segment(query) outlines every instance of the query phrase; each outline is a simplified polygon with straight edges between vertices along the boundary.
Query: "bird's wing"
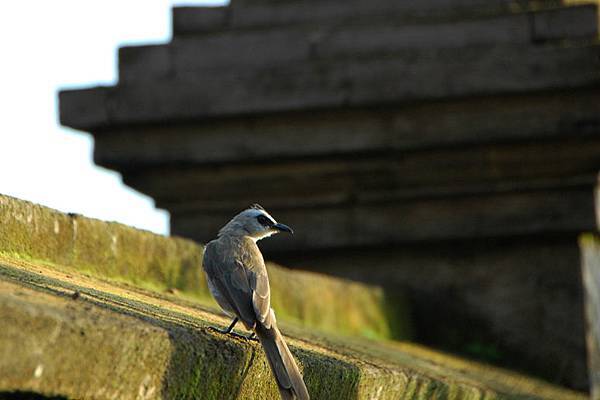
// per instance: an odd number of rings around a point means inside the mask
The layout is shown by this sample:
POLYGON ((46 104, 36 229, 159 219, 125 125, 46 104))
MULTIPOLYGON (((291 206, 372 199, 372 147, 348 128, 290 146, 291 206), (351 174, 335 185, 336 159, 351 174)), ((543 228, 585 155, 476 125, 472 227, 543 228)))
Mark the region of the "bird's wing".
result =
POLYGON ((248 328, 253 327, 257 318, 254 310, 253 301, 253 291, 251 287, 246 267, 242 263, 234 254, 223 254, 226 248, 210 243, 205 249, 203 261, 203 267, 212 285, 229 304, 230 308, 244 324, 248 328))
POLYGON ((270 291, 268 276, 263 257, 255 242, 248 241, 238 254, 237 258, 243 267, 252 295, 252 304, 256 316, 256 320, 268 328, 271 326, 270 291))
POLYGON ((261 263, 258 265, 254 265, 251 271, 249 278, 250 286, 253 291, 252 301, 254 310, 257 316, 257 320, 267 328, 271 328, 270 297, 270 289, 268 277, 265 265, 262 257, 256 261, 261 263))

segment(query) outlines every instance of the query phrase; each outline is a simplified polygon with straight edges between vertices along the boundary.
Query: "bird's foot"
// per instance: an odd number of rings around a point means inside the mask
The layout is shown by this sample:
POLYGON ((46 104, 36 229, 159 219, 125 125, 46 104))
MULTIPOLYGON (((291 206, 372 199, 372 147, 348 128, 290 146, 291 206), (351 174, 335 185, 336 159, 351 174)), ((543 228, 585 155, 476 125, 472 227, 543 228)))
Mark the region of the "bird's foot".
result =
POLYGON ((234 318, 229 326, 225 329, 221 329, 214 327, 210 327, 211 329, 216 331, 219 333, 223 334, 227 334, 231 333, 233 329, 237 323, 238 321, 238 317, 234 318))
POLYGON ((225 329, 221 329, 215 326, 210 326, 207 328, 218 333, 223 334, 231 334, 234 332, 231 330, 225 329))
POLYGON ((255 336, 255 332, 253 332, 249 335, 247 336, 235 333, 233 330, 238 321, 238 318, 234 318, 230 325, 225 329, 220 329, 216 327, 209 327, 209 329, 213 330, 219 333, 229 335, 248 340, 253 341, 258 341, 258 340, 255 336))

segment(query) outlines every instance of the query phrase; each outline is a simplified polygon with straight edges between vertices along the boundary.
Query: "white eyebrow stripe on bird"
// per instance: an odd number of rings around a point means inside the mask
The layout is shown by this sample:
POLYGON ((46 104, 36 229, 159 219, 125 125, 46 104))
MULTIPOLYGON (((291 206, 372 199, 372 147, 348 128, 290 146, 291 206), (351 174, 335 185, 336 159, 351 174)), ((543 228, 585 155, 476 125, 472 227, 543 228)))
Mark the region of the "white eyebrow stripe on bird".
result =
POLYGON ((250 209, 247 211, 250 216, 257 217, 260 215, 264 215, 266 217, 270 220, 272 224, 275 224, 276 222, 274 218, 267 212, 264 210, 252 209, 250 209))

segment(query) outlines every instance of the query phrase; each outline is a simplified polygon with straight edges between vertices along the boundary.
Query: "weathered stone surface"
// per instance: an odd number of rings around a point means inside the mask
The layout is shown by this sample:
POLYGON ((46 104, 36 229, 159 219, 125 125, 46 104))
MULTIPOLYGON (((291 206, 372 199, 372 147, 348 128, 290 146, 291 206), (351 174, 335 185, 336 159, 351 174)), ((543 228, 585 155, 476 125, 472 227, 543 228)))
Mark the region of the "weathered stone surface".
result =
POLYGON ((203 277, 198 272, 202 254, 199 246, 188 240, 177 238, 169 238, 137 230, 120 224, 100 221, 72 214, 66 214, 38 205, 6 196, 0 194, 0 253, 13 254, 23 258, 34 259, 76 268, 103 276, 123 279, 133 282, 143 281, 165 287, 172 287, 201 296, 204 289, 200 289, 203 277))
MULTIPOLYGON (((591 188, 595 182, 597 169, 600 162, 600 141, 592 138, 577 140, 557 140, 535 143, 507 143, 503 145, 491 145, 456 147, 407 152, 382 152, 360 157, 329 157, 323 160, 281 161, 275 164, 196 165, 186 168, 170 166, 140 168, 124 174, 124 183, 152 196, 160 207, 177 213, 206 208, 238 209, 259 199, 267 201, 271 207, 282 208, 293 205, 307 207, 323 204, 339 204, 374 199, 392 193, 398 198, 411 199, 480 193, 493 193, 520 190, 569 187, 586 185, 591 188), (243 193, 238 193, 240 185, 247 186, 243 193)), ((112 168, 119 169, 120 164, 112 164, 112 168)))
POLYGON ((193 33, 204 33, 221 29, 227 28, 229 19, 229 7, 181 7, 173 7, 172 12, 172 27, 174 35, 193 33))
POLYGON ((454 20, 449 22, 414 24, 401 23, 395 18, 368 20, 363 18, 356 22, 330 23, 323 25, 310 25, 271 27, 267 29, 243 30, 222 30, 208 35, 177 37, 168 45, 146 47, 125 47, 120 50, 119 73, 121 83, 158 79, 168 76, 164 69, 175 75, 181 71, 187 73, 192 71, 212 73, 216 70, 233 66, 237 68, 268 68, 319 59, 389 53, 408 48, 437 48, 532 43, 538 41, 574 38, 593 38, 597 36, 597 9, 595 5, 581 6, 547 10, 542 12, 506 14, 478 19, 454 20), (160 61, 148 64, 156 55, 161 55, 160 61))
MULTIPOLYGON (((103 99, 108 93, 108 87, 96 87, 92 88, 81 89, 76 92, 71 93, 78 98, 70 98, 74 101, 70 101, 68 105, 65 104, 64 112, 75 115, 79 115, 76 123, 89 126, 95 126, 100 121, 108 121, 110 118, 108 109, 104 107, 103 99)), ((64 98, 62 93, 67 93, 63 91, 59 93, 59 104, 63 102, 64 98)), ((64 117, 59 117, 62 121, 64 117)), ((68 121, 68 116, 64 118, 68 121)), ((62 111, 60 113, 62 116, 62 111)))
POLYGON ((60 93, 60 118, 63 125, 85 130, 94 130, 109 126, 152 123, 254 113, 280 112, 301 109, 315 109, 360 106, 452 97, 517 93, 525 91, 594 85, 600 83, 599 60, 599 46, 499 46, 480 48, 406 50, 378 57, 339 59, 301 63, 282 68, 230 71, 224 70, 215 75, 199 74, 195 71, 178 71, 178 79, 155 81, 152 85, 142 84, 111 88, 104 87, 82 90, 67 90, 60 93), (520 60, 507 69, 506 60, 520 60))
POLYGON ((534 40, 554 40, 562 38, 591 37, 589 38, 597 37, 598 33, 598 8, 596 4, 586 4, 582 6, 572 7, 568 7, 533 13, 531 14, 532 34, 534 40))
MULTIPOLYGON (((269 207, 274 216, 295 229, 294 241, 288 241, 276 237, 263 245, 264 249, 281 251, 322 250, 344 247, 373 246, 388 246, 399 243, 480 238, 507 237, 518 235, 572 233, 595 229, 594 204, 591 185, 587 187, 497 193, 476 193, 468 195, 407 200, 388 194, 368 202, 351 202, 338 204, 334 207, 325 206, 309 208, 295 207, 290 209, 269 207)), ((228 219, 228 212, 218 207, 208 208, 171 215, 171 225, 173 233, 199 240, 218 230, 228 219)), ((268 199, 265 206, 269 206, 268 199)))
POLYGON ((280 25, 305 22, 316 22, 333 19, 351 18, 356 16, 383 15, 392 15, 399 20, 425 17, 430 20, 437 18, 459 17, 467 18, 473 15, 493 14, 510 10, 526 10, 540 6, 561 5, 559 0, 525 1, 499 0, 488 1, 476 0, 450 0, 402 1, 378 0, 366 2, 355 0, 341 2, 337 0, 315 1, 276 1, 234 0, 231 4, 231 27, 242 27, 268 25, 280 25))
POLYGON ((262 4, 234 1, 229 7, 201 7, 177 6, 173 8, 172 15, 173 34, 175 38, 223 31, 300 25, 355 23, 367 20, 393 20, 404 25, 410 25, 418 23, 438 23, 526 12, 539 13, 541 18, 538 33, 540 39, 555 39, 559 33, 560 37, 576 37, 589 34, 589 13, 583 9, 590 6, 593 0, 575 1, 543 0, 539 1, 472 1, 462 2, 453 0, 442 2, 409 2, 379 1, 363 2, 355 1, 339 3, 329 1, 309 2, 303 1, 262 4), (579 27, 573 26, 573 18, 583 18, 579 27), (571 5, 583 5, 583 7, 563 8, 564 3, 571 5), (550 19, 559 26, 549 26, 550 19), (546 32, 553 32, 548 37, 546 32))
POLYGON ((463 241, 430 242, 419 245, 405 245, 383 246, 375 249, 361 248, 319 252, 302 251, 295 254, 274 254, 275 259, 293 267, 316 271, 379 285, 390 290, 402 290, 408 297, 413 308, 416 340, 420 343, 517 369, 528 371, 551 381, 581 388, 587 391, 587 375, 581 280, 579 268, 580 256, 576 234, 550 237, 542 235, 515 237, 498 240, 475 238, 463 241))
POLYGON ((169 47, 160 45, 146 45, 144 46, 128 46, 119 48, 118 56, 119 68, 119 83, 122 84, 127 81, 147 80, 150 76, 151 79, 164 79, 171 78, 176 74, 172 67, 172 63, 171 58, 172 52, 169 47))
MULTIPOLYGON (((0 333, 0 393, 9 395, 16 390, 69 398, 176 399, 274 399, 277 391, 263 354, 256 343, 211 331, 207 326, 227 324, 225 320, 195 305, 120 286, 111 285, 89 278, 50 272, 35 264, 28 265, 4 259, 0 264, 0 315, 5 323, 0 333)), ((293 352, 300 362, 309 391, 314 399, 445 399, 450 398, 473 399, 583 399, 585 395, 556 387, 525 377, 443 355, 408 344, 376 344, 318 336, 308 331, 284 327, 293 352)))
MULTIPOLYGON (((133 165, 138 170, 148 167, 160 167, 205 164, 247 163, 318 157, 327 158, 335 156, 351 155, 352 160, 360 162, 356 155, 422 150, 444 147, 467 150, 478 144, 524 141, 531 148, 536 147, 532 143, 560 138, 573 141, 585 137, 594 137, 600 126, 600 91, 591 89, 512 96, 411 104, 388 108, 310 112, 201 121, 188 124, 133 127, 112 127, 106 131, 95 132, 94 160, 100 165, 128 173, 133 165)), ((227 173, 228 168, 209 170, 227 173)))
MULTIPOLYGON (((41 206, 0 195, 0 253, 23 259, 34 259, 70 270, 74 269, 90 273, 96 276, 129 282, 139 286, 159 291, 177 291, 208 304, 214 304, 208 290, 201 268, 202 247, 188 240, 165 237, 141 231, 116 223, 109 223, 78 216, 67 215, 41 206)), ((281 319, 291 321, 320 330, 343 334, 382 338, 406 339, 411 337, 410 309, 401 292, 394 296, 387 296, 381 288, 299 271, 294 271, 269 263, 268 267, 272 286, 272 303, 281 319), (356 310, 351 315, 345 311, 349 308, 356 310)), ((215 230, 208 241, 217 235, 215 230)))
POLYGON ((600 238, 596 235, 589 234, 580 237, 580 244, 582 255, 582 277, 584 289, 586 320, 587 320, 586 335, 589 374, 591 393, 591 399, 596 400, 600 399, 600 238))
MULTIPOLYGON (((485 16, 496 15, 500 13, 551 10, 561 9, 565 6, 598 4, 598 0, 496 0, 492 1, 470 0, 448 0, 406 1, 380 0, 365 2, 358 0, 345 1, 333 0, 318 1, 290 0, 285 1, 259 0, 233 0, 229 8, 229 20, 224 28, 235 29, 306 23, 321 23, 333 20, 344 21, 376 16, 391 16, 400 22, 435 21, 453 19, 466 19, 485 16)), ((204 22, 200 20, 195 30, 194 24, 187 24, 185 33, 202 32, 206 30, 204 22)), ((177 19, 183 18, 184 10, 180 13, 174 13, 174 26, 177 19)), ((192 14, 205 7, 191 7, 186 9, 192 14)))
POLYGON ((0 313, 3 323, 0 339, 0 396, 5 399, 11 391, 28 391, 41 394, 74 398, 121 399, 156 398, 161 395, 161 378, 167 375, 169 359, 174 346, 170 341, 168 331, 136 319, 90 306, 84 303, 33 291, 5 281, 0 281, 0 313))
POLYGON ((375 339, 385 339, 408 340, 413 337, 412 310, 402 291, 385 291, 379 286, 366 285, 339 278, 333 278, 320 274, 286 269, 273 264, 268 264, 269 279, 271 286, 271 305, 277 312, 278 319, 291 322, 310 329, 333 333, 340 335, 360 336, 375 339))
POLYGON ((294 242, 275 239, 264 245, 267 253, 300 268, 319 270, 386 286, 383 298, 399 288, 410 295, 418 321, 415 339, 526 370, 579 389, 586 387, 580 288, 575 236, 582 230, 594 229, 592 178, 599 166, 598 151, 600 63, 594 5, 564 9, 562 1, 521 2, 465 0, 399 1, 357 1, 235 0, 228 8, 191 14, 170 45, 122 49, 120 86, 61 93, 61 119, 69 126, 92 131, 97 138, 96 162, 123 173, 125 182, 153 196, 173 213, 172 230, 206 240, 239 209, 258 201, 299 232, 294 242), (435 281, 418 280, 422 270, 435 281), (149 61, 155 65, 144 70, 138 68, 149 61))

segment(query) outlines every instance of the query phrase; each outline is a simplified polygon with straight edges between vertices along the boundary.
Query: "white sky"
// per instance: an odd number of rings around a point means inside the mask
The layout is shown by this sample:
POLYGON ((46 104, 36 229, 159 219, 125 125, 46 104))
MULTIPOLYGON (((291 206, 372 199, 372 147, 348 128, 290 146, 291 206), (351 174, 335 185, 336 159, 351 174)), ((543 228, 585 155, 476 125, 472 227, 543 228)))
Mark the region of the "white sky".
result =
POLYGON ((117 48, 122 44, 167 42, 170 36, 170 7, 175 4, 223 4, 225 1, 112 0, 39 0, 35 1, 4 1, 0 3, 0 150, 0 193, 27 200, 67 212, 73 212, 105 220, 116 221, 168 235, 168 213, 155 209, 153 200, 123 185, 119 174, 95 166, 92 161, 93 140, 90 135, 62 127, 58 125, 57 89, 104 83, 116 83, 117 48))

